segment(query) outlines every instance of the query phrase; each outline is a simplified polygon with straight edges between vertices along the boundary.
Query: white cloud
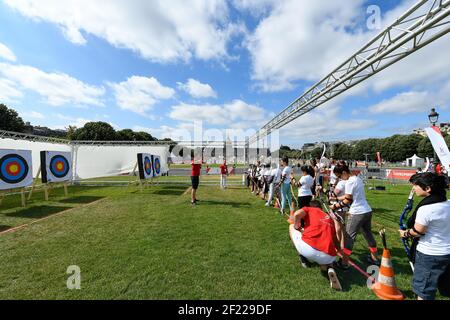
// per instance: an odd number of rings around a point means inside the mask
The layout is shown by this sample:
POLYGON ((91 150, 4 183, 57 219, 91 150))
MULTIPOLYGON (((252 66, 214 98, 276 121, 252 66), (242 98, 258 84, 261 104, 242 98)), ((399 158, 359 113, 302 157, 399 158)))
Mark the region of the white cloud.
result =
POLYGON ((166 87, 160 84, 158 80, 153 77, 132 76, 125 81, 120 83, 109 83, 110 87, 113 89, 116 100, 118 106, 124 110, 127 110, 149 117, 148 112, 159 100, 172 98, 175 94, 175 90, 169 87, 166 87))
POLYGON ((379 103, 369 107, 369 111, 374 114, 381 113, 388 113, 407 114, 415 112, 426 112, 430 108, 432 97, 428 92, 419 92, 412 91, 400 93, 389 99, 385 99, 379 103))
MULTIPOLYGON (((64 129, 68 127, 69 126, 74 126, 78 128, 84 127, 85 123, 92 122, 101 121, 105 122, 105 121, 97 119, 87 119, 82 117, 78 117, 68 116, 61 114, 54 114, 55 117, 66 122, 67 123, 63 125, 59 125, 51 127, 53 129, 64 129)), ((111 122, 106 122, 108 123, 116 130, 121 130, 121 128, 117 125, 111 122)))
POLYGON ((256 17, 258 17, 267 13, 274 5, 277 1, 275 0, 233 0, 232 2, 234 7, 240 11, 242 11, 247 12, 256 17))
POLYGON ((38 112, 34 111, 28 111, 26 112, 20 113, 21 117, 26 119, 30 118, 35 119, 45 119, 45 116, 42 114, 38 112))
POLYGON ((92 86, 84 83, 64 73, 48 73, 33 67, 24 65, 13 65, 5 63, 0 63, 0 81, 3 76, 3 82, 10 85, 14 84, 16 88, 33 91, 44 97, 47 103, 53 106, 59 106, 67 104, 103 106, 101 99, 104 94, 104 89, 101 87, 92 86))
POLYGON ((204 84, 194 79, 190 78, 185 84, 181 83, 177 83, 180 89, 185 91, 190 95, 195 98, 210 98, 208 97, 216 98, 217 94, 209 84, 204 84))
MULTIPOLYGON (((417 1, 411 0, 402 1, 390 11, 384 12, 380 30, 369 31, 366 27, 367 10, 368 2, 361 0, 349 1, 341 0, 320 2, 312 0, 297 1, 288 0, 274 3, 268 15, 262 19, 252 34, 247 37, 246 44, 252 59, 252 79, 256 81, 256 86, 265 91, 277 91, 293 89, 296 81, 303 80, 316 82, 336 68, 384 28, 400 16, 417 1)), ((420 84, 432 84, 448 78, 450 71, 450 60, 447 56, 450 49, 450 42, 442 38, 431 44, 385 70, 363 84, 351 90, 354 96, 370 88, 378 92, 391 88, 420 84)), ((251 7, 252 0, 241 0, 241 7, 251 7)), ((425 13, 430 7, 427 3, 414 16, 425 13)))
POLYGON ((362 0, 350 1, 326 1, 326 3, 310 0, 300 1, 289 0, 277 2, 268 16, 260 22, 253 34, 248 37, 246 45, 252 57, 252 77, 263 91, 276 91, 292 88, 292 82, 300 79, 314 81, 324 76, 340 64, 367 41, 368 36, 357 24, 365 13, 362 0))
POLYGON ((163 62, 180 60, 187 61, 193 57, 204 60, 211 59, 219 59, 228 57, 227 46, 230 39, 236 34, 242 32, 242 26, 234 24, 229 21, 229 10, 226 0, 194 0, 190 1, 178 0, 167 1, 163 0, 151 1, 143 0, 125 1, 117 0, 113 1, 69 0, 64 1, 44 0, 5 0, 5 3, 22 14, 35 20, 53 23, 60 27, 65 37, 70 41, 76 44, 83 45, 87 41, 83 33, 88 33, 104 39, 115 47, 131 49, 147 59, 163 62))
POLYGON ((212 125, 223 126, 227 126, 230 128, 247 128, 258 127, 264 123, 269 116, 266 111, 262 108, 254 105, 248 104, 241 100, 235 100, 230 103, 219 105, 213 105, 207 104, 203 105, 183 104, 173 106, 169 115, 173 120, 188 121, 203 121, 212 125))
POLYGON ((146 132, 159 139, 170 138, 174 140, 185 141, 191 141, 193 136, 194 128, 194 123, 180 123, 174 127, 172 126, 162 125, 158 128, 152 128, 140 126, 134 126, 132 130, 137 131, 142 131, 146 132))
POLYGON ((401 114, 422 113, 427 113, 433 107, 437 107, 446 110, 450 107, 450 99, 448 95, 450 87, 450 80, 440 84, 429 91, 407 91, 398 93, 394 96, 369 107, 368 109, 372 114, 387 113, 401 114))
POLYGON ((349 135, 357 135, 359 131, 367 130, 376 126, 377 122, 373 120, 363 119, 358 119, 343 117, 341 113, 341 108, 335 105, 331 105, 325 109, 321 108, 315 109, 290 123, 280 130, 281 144, 285 145, 290 142, 296 145, 301 145, 308 142, 331 141, 342 139, 348 139, 349 135))
POLYGON ((6 79, 4 79, 0 78, 0 100, 7 102, 14 102, 17 98, 21 98, 23 95, 20 91, 16 89, 16 85, 13 81, 6 79))
POLYGON ((6 59, 6 60, 10 61, 15 62, 17 59, 13 52, 5 45, 1 43, 0 44, 0 58, 6 59))

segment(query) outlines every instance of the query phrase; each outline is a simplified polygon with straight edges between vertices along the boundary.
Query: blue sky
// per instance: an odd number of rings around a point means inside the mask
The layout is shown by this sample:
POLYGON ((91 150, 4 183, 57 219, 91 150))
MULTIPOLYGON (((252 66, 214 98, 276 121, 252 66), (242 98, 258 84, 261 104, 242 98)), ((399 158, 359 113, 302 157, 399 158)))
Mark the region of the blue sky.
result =
MULTIPOLYGON (((371 1, 255 0, 173 1, 0 0, 0 101, 17 110, 26 121, 55 128, 63 128, 69 125, 81 126, 88 121, 107 121, 117 129, 144 130, 159 138, 177 136, 193 131, 194 120, 201 120, 204 129, 226 129, 257 130, 310 86, 347 58, 382 29, 367 29, 368 7, 373 4, 380 8, 382 25, 389 23, 408 9, 415 1, 371 1)), ((413 129, 427 125, 427 115, 431 107, 437 106, 442 122, 450 122, 448 109, 450 84, 450 35, 439 40, 334 100, 305 115, 281 130, 281 143, 297 147, 307 142, 379 137, 400 133, 410 134, 413 129)))

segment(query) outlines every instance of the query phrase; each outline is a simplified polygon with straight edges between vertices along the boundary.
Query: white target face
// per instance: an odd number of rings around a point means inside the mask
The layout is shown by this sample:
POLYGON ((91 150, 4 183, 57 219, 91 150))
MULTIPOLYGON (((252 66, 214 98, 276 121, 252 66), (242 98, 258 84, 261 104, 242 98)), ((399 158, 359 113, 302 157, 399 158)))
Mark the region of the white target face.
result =
POLYGON ((138 154, 138 166, 140 179, 145 180, 145 179, 149 179, 153 177, 153 170, 152 155, 148 154, 138 154))
POLYGON ((4 149, 0 149, 0 190, 5 190, 10 189, 21 188, 26 187, 32 185, 33 181, 32 170, 32 155, 31 151, 19 150, 4 149))
POLYGON ((41 171, 42 179, 43 183, 51 182, 51 183, 71 181, 73 179, 72 172, 72 154, 69 152, 64 152, 42 151, 41 154, 41 171))

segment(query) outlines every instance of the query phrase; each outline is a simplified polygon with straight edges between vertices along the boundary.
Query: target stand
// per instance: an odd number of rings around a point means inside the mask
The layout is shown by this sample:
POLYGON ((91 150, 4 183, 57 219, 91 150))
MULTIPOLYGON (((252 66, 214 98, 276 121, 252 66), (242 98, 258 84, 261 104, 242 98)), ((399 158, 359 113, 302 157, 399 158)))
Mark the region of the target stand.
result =
POLYGON ((71 166, 72 160, 72 155, 68 152, 61 152, 41 151, 41 164, 35 179, 29 196, 29 201, 31 198, 39 177, 41 177, 44 191, 44 197, 45 201, 49 201, 49 194, 51 189, 56 188, 62 185, 64 189, 64 194, 66 198, 69 197, 68 188, 69 184, 72 179, 72 170, 71 166))
POLYGON ((13 194, 18 191, 20 193, 21 197, 21 203, 22 207, 26 207, 27 205, 26 191, 25 188, 20 188, 20 189, 2 190, 2 192, 0 194, 0 206, 1 206, 3 202, 5 197, 9 194, 13 194))
POLYGON ((153 177, 145 179, 141 179, 141 178, 138 173, 137 175, 137 170, 139 165, 137 161, 136 163, 133 170, 130 174, 130 176, 135 176, 136 178, 135 180, 131 180, 128 185, 128 187, 135 186, 133 185, 139 186, 141 191, 142 191, 146 188, 150 187, 152 184, 153 177))
POLYGON ((22 150, 0 149, 0 205, 3 201, 4 197, 8 194, 13 194, 18 191, 21 195, 21 203, 24 208, 26 205, 25 188, 31 185, 33 181, 32 172, 32 155, 30 150, 22 150))
POLYGON ((137 180, 130 182, 129 186, 136 183, 139 185, 141 192, 145 188, 151 186, 153 183, 154 170, 153 165, 153 156, 149 154, 138 153, 137 156, 137 161, 135 165, 131 174, 133 176, 137 176, 137 180), (138 169, 138 175, 136 172, 138 169))

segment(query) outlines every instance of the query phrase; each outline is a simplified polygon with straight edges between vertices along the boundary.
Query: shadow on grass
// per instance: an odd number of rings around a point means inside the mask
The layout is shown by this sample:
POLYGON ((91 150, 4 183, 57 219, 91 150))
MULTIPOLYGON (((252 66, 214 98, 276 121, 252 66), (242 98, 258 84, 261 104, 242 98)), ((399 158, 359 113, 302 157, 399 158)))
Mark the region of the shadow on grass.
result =
POLYGON ((372 208, 372 211, 374 215, 379 214, 388 214, 392 212, 397 212, 397 210, 382 208, 374 208, 376 207, 372 208))
POLYGON ((65 199, 59 201, 60 203, 75 204, 86 204, 91 203, 102 199, 105 197, 91 196, 80 196, 76 197, 72 197, 67 199, 65 199))
POLYGON ((11 226, 1 225, 0 226, 0 232, 8 230, 8 229, 13 228, 11 226))
MULTIPOLYGON (((391 196, 392 195, 399 196, 403 196, 408 197, 408 193, 406 192, 400 193, 402 192, 387 192, 387 194, 391 196)), ((406 199, 405 200, 406 202, 406 199)))
POLYGON ((397 225, 400 217, 401 211, 382 208, 373 208, 373 216, 377 218, 379 220, 384 220, 387 222, 391 222, 397 225))
POLYGON ((37 207, 33 207, 20 210, 16 212, 10 213, 5 214, 5 216, 12 217, 22 218, 39 219, 70 209, 71 207, 46 206, 35 206, 37 207))
POLYGON ((130 193, 141 194, 146 194, 167 195, 173 195, 180 196, 185 192, 188 187, 184 186, 150 186, 150 187, 143 189, 144 190, 139 189, 132 192, 130 193))
POLYGON ((198 205, 206 205, 210 206, 223 205, 230 206, 234 208, 247 208, 251 207, 251 204, 247 202, 234 202, 224 201, 204 200, 200 200, 198 203, 198 205))
POLYGON ((162 195, 172 195, 181 196, 186 190, 186 188, 182 188, 184 189, 176 190, 172 190, 168 189, 164 190, 156 190, 152 192, 151 193, 151 194, 162 195))

